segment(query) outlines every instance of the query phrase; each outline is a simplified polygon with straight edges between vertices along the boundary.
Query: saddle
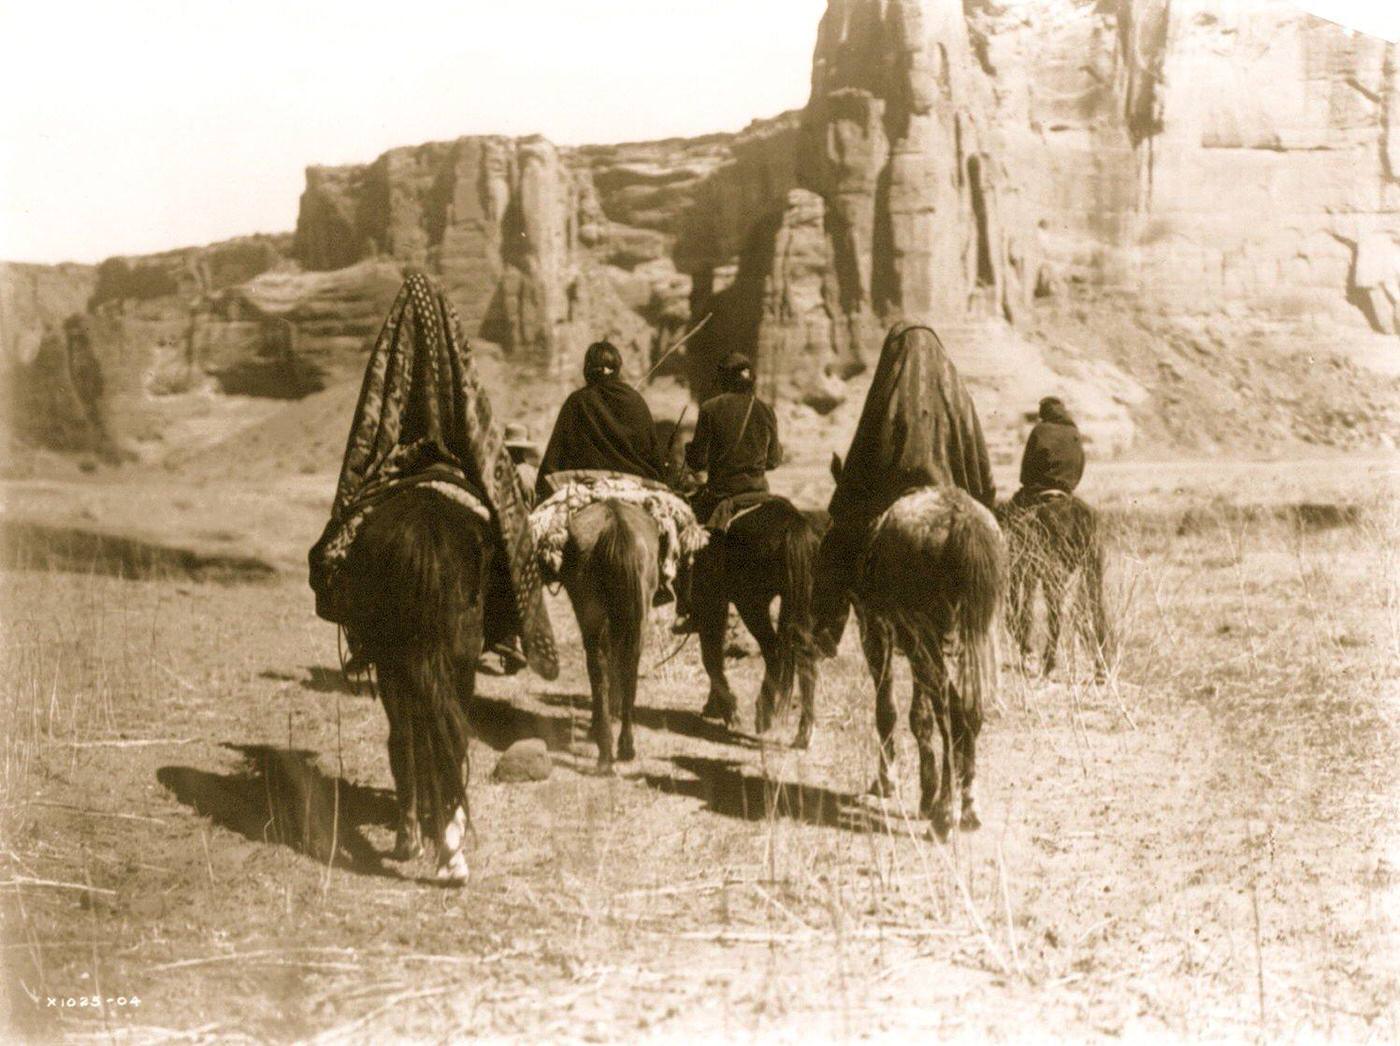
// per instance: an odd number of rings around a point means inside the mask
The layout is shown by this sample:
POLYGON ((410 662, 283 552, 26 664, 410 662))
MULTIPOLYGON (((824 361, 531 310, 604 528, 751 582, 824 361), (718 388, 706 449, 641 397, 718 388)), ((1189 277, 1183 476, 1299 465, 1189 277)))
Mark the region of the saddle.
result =
POLYGON ((705 525, 712 532, 726 533, 731 525, 738 519, 774 500, 783 500, 781 496, 768 491, 749 491, 729 496, 719 501, 705 525))

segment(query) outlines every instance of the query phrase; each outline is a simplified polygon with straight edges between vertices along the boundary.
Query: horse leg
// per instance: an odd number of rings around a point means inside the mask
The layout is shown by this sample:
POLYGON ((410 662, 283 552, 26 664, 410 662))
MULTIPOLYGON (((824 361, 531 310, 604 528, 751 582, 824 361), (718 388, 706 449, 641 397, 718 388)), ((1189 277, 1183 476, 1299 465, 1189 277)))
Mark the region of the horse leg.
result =
POLYGON ((380 695, 389 723, 388 750, 391 772, 394 781, 398 808, 398 821, 393 859, 403 861, 415 859, 423 853, 423 847, 417 812, 416 782, 413 747, 410 742, 409 728, 404 718, 401 684, 397 674, 390 666, 380 665, 378 669, 380 695))
POLYGON ((1111 641, 1105 605, 1102 553, 1095 537, 1085 553, 1081 576, 1081 592, 1088 603, 1089 618, 1092 628, 1091 642, 1093 647, 1096 679, 1101 682, 1107 678, 1108 664, 1111 652, 1111 641))
POLYGON ((709 680, 709 693, 701 715, 706 718, 718 718, 731 728, 737 720, 737 699, 728 684, 725 669, 724 653, 728 618, 728 600, 712 591, 699 593, 693 608, 700 639, 702 662, 709 680))
POLYGON ((771 728, 776 708, 776 696, 781 668, 779 657, 778 637, 770 619, 768 606, 755 599, 742 599, 735 604, 739 615, 759 645, 764 664, 764 674, 756 703, 755 720, 755 731, 761 735, 767 733, 771 728))
POLYGON ((1026 545, 1026 535, 1013 533, 1011 540, 1015 546, 1015 550, 1010 558, 1008 596, 1010 630, 1024 668, 1030 649, 1029 643, 1034 591, 1034 579, 1029 566, 1030 558, 1026 545))
POLYGON ((876 690, 876 721, 879 743, 877 777, 868 790, 871 795, 887 797, 893 794, 892 770, 896 755, 894 733, 897 722, 897 709, 892 690, 893 639, 888 626, 879 620, 859 615, 862 647, 876 690))
POLYGON ((617 757, 620 761, 629 762, 635 758, 635 749, 633 733, 633 712, 637 687, 640 657, 641 637, 637 636, 631 641, 614 640, 610 662, 612 673, 610 681, 611 693, 617 695, 622 723, 618 741, 617 757))
MULTIPOLYGON (((980 702, 975 696, 969 697, 949 676, 948 667, 956 662, 957 651, 952 644, 945 644, 943 663, 944 684, 949 712, 952 740, 951 750, 956 758, 957 778, 961 793, 961 831, 974 831, 982 826, 976 807, 975 783, 976 775, 976 746, 982 723, 982 712, 980 702)), ((944 781, 949 782, 951 775, 945 772, 944 781)), ((952 796, 948 795, 948 802, 951 807, 952 796)), ((945 746, 945 761, 949 749, 945 746)))
POLYGON ((951 735, 945 684, 939 655, 919 648, 918 643, 924 637, 910 637, 917 641, 904 646, 911 663, 913 686, 909 717, 910 727, 918 748, 920 767, 920 814, 929 818, 939 838, 944 840, 957 821, 952 800, 951 735), (941 738, 943 756, 940 767, 933 748, 933 729, 936 722, 941 738))
POLYGON ((815 724, 815 693, 817 678, 817 666, 815 656, 809 642, 804 642, 803 648, 797 653, 797 676, 800 699, 800 716, 797 732, 792 743, 795 749, 805 750, 810 746, 815 724))
POLYGON ((1043 583, 1046 607, 1047 637, 1045 651, 1042 661, 1042 675, 1049 676, 1056 666, 1058 644, 1062 621, 1062 615, 1068 579, 1068 568, 1056 554, 1045 566, 1043 573, 1043 583))
POLYGON ((611 768, 614 760, 609 705, 609 671, 605 659, 609 654, 606 634, 599 629, 585 634, 586 661, 592 698, 592 714, 590 730, 598 750, 598 767, 606 771, 611 768))

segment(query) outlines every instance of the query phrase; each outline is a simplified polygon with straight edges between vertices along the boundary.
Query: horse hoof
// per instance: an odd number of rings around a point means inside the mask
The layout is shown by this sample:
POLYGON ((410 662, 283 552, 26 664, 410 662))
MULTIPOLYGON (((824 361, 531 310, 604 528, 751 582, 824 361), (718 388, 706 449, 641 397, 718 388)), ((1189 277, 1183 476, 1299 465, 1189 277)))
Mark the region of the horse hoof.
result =
POLYGON ((722 698, 712 695, 707 701, 701 712, 701 717, 709 719, 719 719, 727 726, 732 726, 737 717, 737 708, 735 702, 727 702, 722 698))
POLYGON ((893 794, 893 788, 891 782, 883 776, 877 776, 867 790, 867 794, 881 799, 890 798, 893 794))
POLYGON ((813 731, 810 725, 800 726, 791 746, 797 750, 806 750, 810 747, 813 731))
POLYGON ((617 760, 621 762, 631 762, 636 758, 636 754, 633 745, 629 743, 620 744, 617 756, 617 760))
POLYGON ((423 852, 421 840, 401 832, 397 837, 395 847, 391 856, 393 860, 403 862, 414 860, 421 856, 423 852))
POLYGON ((982 824, 975 810, 969 807, 965 807, 959 825, 959 829, 964 832, 968 832, 975 831, 981 828, 982 824))
POLYGON ((469 877, 469 868, 465 857, 461 852, 457 852, 446 862, 438 867, 435 877, 439 882, 448 885, 460 886, 466 883, 469 877))
POLYGON ((957 823, 950 810, 945 807, 940 806, 933 811, 930 817, 931 827, 939 841, 946 842, 953 829, 957 827, 957 823))

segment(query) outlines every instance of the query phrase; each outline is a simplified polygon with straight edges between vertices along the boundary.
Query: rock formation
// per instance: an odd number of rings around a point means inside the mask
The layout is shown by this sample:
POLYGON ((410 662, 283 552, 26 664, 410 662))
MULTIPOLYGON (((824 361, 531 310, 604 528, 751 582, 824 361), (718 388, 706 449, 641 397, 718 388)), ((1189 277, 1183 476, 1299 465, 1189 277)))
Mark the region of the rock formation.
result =
MULTIPOLYGON (((52 404, 52 374, 64 374, 76 312, 101 382, 104 425, 119 438, 157 434, 196 397, 295 398, 353 376, 405 265, 428 269, 458 305, 469 336, 499 345, 512 372, 538 381, 573 376, 583 345, 605 335, 627 350, 634 375, 662 357, 687 326, 710 314, 709 325, 672 364, 703 397, 719 356, 738 349, 755 355, 763 392, 828 414, 859 390, 886 325, 899 315, 930 319, 985 394, 992 427, 1014 431, 1017 398, 1068 375, 1045 361, 1106 351, 1082 380, 1101 388, 1100 433, 1169 401, 1144 391, 1155 379, 1133 337, 1163 345, 1265 342, 1279 352, 1340 353, 1400 331, 1400 48, 1344 30, 1275 0, 830 0, 818 34, 807 106, 726 135, 561 149, 540 138, 474 137, 391 150, 367 165, 309 168, 295 233, 85 266, 0 268, 0 339, 10 387, 52 404)), ((76 407, 68 434, 94 423, 76 407)))
POLYGON ((541 138, 473 137, 389 151, 367 166, 308 169, 292 254, 310 271, 336 270, 365 260, 386 259, 426 269, 436 277, 460 311, 469 334, 494 342, 522 361, 546 368, 561 358, 573 358, 592 339, 607 336, 634 353, 650 351, 650 330, 619 298, 592 249, 606 237, 605 221, 589 179, 578 175, 555 146, 541 138))

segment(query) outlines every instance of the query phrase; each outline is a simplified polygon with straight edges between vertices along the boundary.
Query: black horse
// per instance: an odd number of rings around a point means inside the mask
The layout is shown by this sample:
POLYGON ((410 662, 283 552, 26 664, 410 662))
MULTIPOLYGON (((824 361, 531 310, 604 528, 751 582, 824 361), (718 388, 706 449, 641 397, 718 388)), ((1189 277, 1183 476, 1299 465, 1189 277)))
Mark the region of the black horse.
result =
POLYGON ((1101 677, 1106 673, 1111 644, 1104 597, 1104 552, 1096 513, 1090 505, 1072 494, 1051 494, 1023 506, 1014 501, 997 507, 1008 540, 1010 564, 1009 626, 1024 663, 1031 651, 1031 623, 1037 586, 1043 588, 1046 607, 1047 637, 1040 670, 1048 675, 1055 667, 1066 596, 1076 576, 1079 580, 1079 598, 1085 605, 1075 617, 1083 623, 1093 650, 1096 672, 1101 677))
POLYGON ((711 685, 703 716, 719 718, 731 727, 738 719, 737 701, 725 676, 724 654, 729 605, 733 604, 761 649, 765 670, 756 705, 755 721, 758 733, 768 732, 779 705, 786 705, 797 682, 801 700, 800 719, 793 746, 808 748, 814 725, 814 698, 817 674, 810 608, 815 556, 821 537, 804 515, 787 500, 776 496, 735 517, 726 530, 715 533, 693 562, 692 605, 701 643, 702 660, 711 685), (776 597, 780 602, 776 628, 771 617, 771 605, 776 597))
POLYGON ((390 495, 369 514, 352 544, 344 568, 349 611, 347 623, 364 658, 375 666, 379 692, 389 720, 389 759, 399 801, 400 819, 395 857, 409 860, 422 852, 422 836, 426 831, 437 843, 437 877, 458 884, 469 875, 463 846, 470 821, 467 794, 467 703, 474 691, 476 663, 483 645, 483 607, 493 548, 486 522, 467 508, 434 491, 417 486, 390 495))

